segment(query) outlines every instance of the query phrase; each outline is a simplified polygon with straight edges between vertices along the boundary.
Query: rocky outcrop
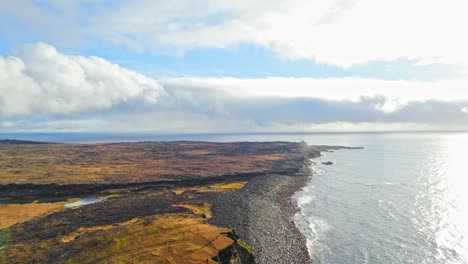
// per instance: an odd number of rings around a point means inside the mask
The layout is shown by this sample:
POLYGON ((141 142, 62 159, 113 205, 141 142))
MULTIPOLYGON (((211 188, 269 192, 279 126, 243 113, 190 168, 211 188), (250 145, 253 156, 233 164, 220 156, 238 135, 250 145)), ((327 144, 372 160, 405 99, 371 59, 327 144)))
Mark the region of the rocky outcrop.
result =
POLYGON ((250 248, 245 242, 241 241, 234 231, 226 235, 235 241, 232 245, 220 251, 218 255, 212 258, 213 260, 218 262, 222 264, 256 264, 255 259, 251 252, 250 248))

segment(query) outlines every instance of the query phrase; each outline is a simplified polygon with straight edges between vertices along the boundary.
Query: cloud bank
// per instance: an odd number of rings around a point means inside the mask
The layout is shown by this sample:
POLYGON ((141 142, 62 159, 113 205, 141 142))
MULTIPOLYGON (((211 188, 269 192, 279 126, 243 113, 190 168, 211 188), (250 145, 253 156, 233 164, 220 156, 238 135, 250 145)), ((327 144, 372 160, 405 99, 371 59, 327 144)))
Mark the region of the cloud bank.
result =
POLYGON ((53 46, 40 43, 22 47, 9 56, 0 57, 0 129, 13 130, 133 131, 181 132, 226 132, 348 130, 451 130, 468 129, 468 94, 464 90, 465 79, 436 82, 389 81, 353 78, 314 79, 310 78, 269 78, 249 79, 227 78, 180 78, 156 80, 113 64, 101 58, 69 55, 58 52, 53 46))
POLYGON ((32 45, 26 45, 14 52, 14 55, 0 57, 0 114, 4 116, 50 114, 65 114, 89 111, 97 111, 111 108, 118 104, 135 99, 141 100, 146 103, 155 104, 163 89, 155 80, 129 70, 122 68, 103 59, 96 57, 73 56, 61 54, 52 46, 42 43, 32 45))

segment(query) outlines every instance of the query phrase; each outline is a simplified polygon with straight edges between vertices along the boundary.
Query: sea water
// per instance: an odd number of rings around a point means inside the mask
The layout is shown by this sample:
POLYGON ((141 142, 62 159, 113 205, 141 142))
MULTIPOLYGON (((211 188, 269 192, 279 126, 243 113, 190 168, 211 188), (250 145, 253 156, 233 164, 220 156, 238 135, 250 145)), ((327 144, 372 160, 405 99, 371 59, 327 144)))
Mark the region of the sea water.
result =
POLYGON ((309 184, 295 196, 301 209, 295 220, 298 225, 307 238, 308 247, 314 263, 468 263, 468 134, 374 134, 355 137, 355 145, 364 146, 364 150, 342 150, 331 153, 324 153, 312 166, 315 174, 309 184), (335 165, 327 166, 321 163, 327 161, 332 161, 335 165))
POLYGON ((158 140, 242 141, 305 141, 310 144, 321 144, 365 147, 360 150, 340 150, 325 153, 311 165, 314 172, 309 183, 293 197, 300 207, 300 211, 294 220, 307 239, 307 245, 314 263, 468 263, 468 134, 458 133, 368 133, 274 134, 232 134, 186 135, 118 134, 95 134, 87 133, 57 134, 44 133, 40 134, 0 134, 0 138, 66 142, 106 142, 158 140), (334 165, 323 165, 327 161, 332 161, 334 165))

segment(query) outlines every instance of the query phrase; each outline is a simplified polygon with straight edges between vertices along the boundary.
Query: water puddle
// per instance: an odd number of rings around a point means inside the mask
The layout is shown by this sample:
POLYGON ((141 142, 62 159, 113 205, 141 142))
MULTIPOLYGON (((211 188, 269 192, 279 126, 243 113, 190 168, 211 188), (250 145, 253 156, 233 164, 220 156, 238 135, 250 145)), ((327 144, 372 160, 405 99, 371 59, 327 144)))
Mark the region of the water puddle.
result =
POLYGON ((78 206, 86 205, 95 203, 99 202, 103 200, 102 198, 97 198, 99 197, 91 196, 93 197, 89 197, 81 198, 80 200, 73 202, 65 204, 65 207, 70 208, 78 206))
POLYGON ((53 204, 61 202, 65 202, 70 201, 63 206, 70 208, 78 206, 86 205, 99 202, 106 198, 100 198, 96 196, 80 197, 76 198, 74 197, 52 197, 36 199, 37 198, 14 199, 0 199, 0 206, 4 205, 15 204, 23 205, 30 204, 53 204))

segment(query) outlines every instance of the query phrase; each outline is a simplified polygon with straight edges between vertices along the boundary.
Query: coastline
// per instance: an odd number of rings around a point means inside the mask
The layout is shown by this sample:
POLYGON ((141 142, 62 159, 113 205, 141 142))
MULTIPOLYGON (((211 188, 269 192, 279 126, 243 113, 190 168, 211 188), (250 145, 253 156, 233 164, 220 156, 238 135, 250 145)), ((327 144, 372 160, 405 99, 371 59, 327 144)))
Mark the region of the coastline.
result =
POLYGON ((10 226, 5 229, 11 236, 0 253, 12 259, 23 258, 24 262, 31 256, 36 264, 59 258, 63 260, 70 258, 122 258, 136 263, 144 258, 156 258, 162 261, 173 257, 222 263, 233 261, 237 263, 311 263, 311 258, 307 248, 306 239, 294 222, 294 217, 299 209, 292 196, 310 181, 310 159, 319 157, 323 151, 345 148, 337 146, 310 146, 303 142, 243 142, 219 143, 182 141, 178 142, 154 142, 95 144, 4 144, 2 150, 6 156, 22 157, 23 161, 5 161, 2 168, 4 173, 11 176, 3 179, 5 184, 0 184, 0 200, 17 207, 25 203, 20 199, 26 199, 34 211, 42 204, 33 202, 54 198, 58 203, 92 193, 95 197, 105 197, 104 201, 75 208, 62 208, 57 212, 49 210, 27 218, 13 217, 10 226), (178 233, 182 235, 165 234, 165 238, 173 236, 171 247, 159 236, 150 235, 161 230, 178 233), (137 230, 147 236, 147 244, 141 245, 133 241, 140 238, 130 236, 137 230), (176 225, 189 221, 201 231, 195 235, 188 224, 176 225), (118 253, 120 247, 129 248, 124 256, 118 253), (107 243, 99 243, 103 234, 109 239, 107 243), (89 174, 89 169, 100 168, 99 173, 89 174), (158 252, 154 254, 149 249, 156 247, 158 252), (226 243, 218 246, 218 238, 226 243), (41 254, 24 254, 33 251, 41 254), (51 172, 43 168, 55 168, 51 172), (55 183, 57 176, 62 181, 55 183))
POLYGON ((299 209, 296 203, 292 198, 295 193, 305 186, 310 179, 311 171, 309 167, 310 163, 309 159, 304 159, 303 165, 297 174, 289 175, 271 174, 251 178, 244 188, 218 196, 213 203, 213 217, 209 222, 214 225, 231 228, 251 247, 256 263, 310 263, 311 259, 306 244, 306 239, 294 222, 294 217, 299 209))

